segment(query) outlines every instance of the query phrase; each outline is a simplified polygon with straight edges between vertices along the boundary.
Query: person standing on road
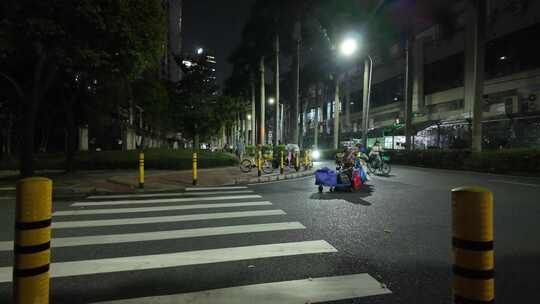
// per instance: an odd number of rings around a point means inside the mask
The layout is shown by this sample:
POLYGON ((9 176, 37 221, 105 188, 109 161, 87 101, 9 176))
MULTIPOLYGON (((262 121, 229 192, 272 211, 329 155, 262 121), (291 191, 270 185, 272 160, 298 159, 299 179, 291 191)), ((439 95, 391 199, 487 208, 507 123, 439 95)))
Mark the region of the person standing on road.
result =
POLYGON ((236 152, 238 157, 240 161, 241 159, 242 161, 245 150, 245 149, 242 138, 240 138, 240 139, 237 143, 236 152))
POLYGON ((382 151, 382 147, 380 146, 380 142, 377 140, 373 146, 369 154, 370 159, 372 158, 376 159, 375 160, 376 167, 379 167, 382 162, 382 158, 381 155, 382 151))

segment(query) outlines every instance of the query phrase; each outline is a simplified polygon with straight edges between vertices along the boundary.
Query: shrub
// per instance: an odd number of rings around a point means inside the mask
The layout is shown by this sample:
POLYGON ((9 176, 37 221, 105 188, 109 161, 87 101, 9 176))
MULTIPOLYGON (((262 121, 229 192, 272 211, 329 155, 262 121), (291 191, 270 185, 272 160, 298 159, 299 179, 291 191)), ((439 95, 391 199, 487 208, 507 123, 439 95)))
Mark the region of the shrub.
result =
POLYGON ((386 152, 391 156, 392 163, 417 166, 435 168, 449 169, 468 170, 496 173, 512 173, 540 175, 540 150, 500 150, 486 151, 478 153, 472 153, 466 150, 417 150, 408 152, 402 151, 390 151, 386 152))
MULTIPOLYGON (((114 151, 84 152, 76 153, 74 168, 82 170, 102 170, 125 169, 136 169, 138 165, 139 151, 131 150, 133 151, 114 151)), ((154 169, 185 170, 191 169, 192 163, 192 150, 149 149, 145 151, 145 169, 154 169)), ((198 156, 199 160, 198 164, 200 168, 209 168, 236 165, 238 161, 233 154, 204 151, 199 151, 198 156)), ((51 153, 49 154, 38 154, 36 157, 36 170, 51 169, 61 170, 65 168, 65 156, 61 153, 51 153)), ((5 168, 18 169, 18 162, 14 161, 7 164, 5 168)))
POLYGON ((253 145, 247 145, 245 149, 246 155, 251 156, 255 156, 256 147, 253 145))

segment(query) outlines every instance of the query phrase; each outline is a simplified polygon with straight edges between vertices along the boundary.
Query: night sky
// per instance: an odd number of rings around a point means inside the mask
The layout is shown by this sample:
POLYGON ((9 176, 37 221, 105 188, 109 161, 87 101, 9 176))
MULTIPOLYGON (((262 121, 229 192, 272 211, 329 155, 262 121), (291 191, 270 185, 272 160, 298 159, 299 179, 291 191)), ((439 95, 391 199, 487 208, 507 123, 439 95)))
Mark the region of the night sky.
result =
POLYGON ((245 23, 249 17, 249 13, 255 0, 184 0, 183 7, 183 22, 182 27, 183 53, 193 53, 196 48, 201 47, 207 48, 215 52, 217 64, 217 76, 218 84, 221 86, 231 73, 232 67, 227 62, 227 58, 239 43, 241 38, 241 32, 245 23))

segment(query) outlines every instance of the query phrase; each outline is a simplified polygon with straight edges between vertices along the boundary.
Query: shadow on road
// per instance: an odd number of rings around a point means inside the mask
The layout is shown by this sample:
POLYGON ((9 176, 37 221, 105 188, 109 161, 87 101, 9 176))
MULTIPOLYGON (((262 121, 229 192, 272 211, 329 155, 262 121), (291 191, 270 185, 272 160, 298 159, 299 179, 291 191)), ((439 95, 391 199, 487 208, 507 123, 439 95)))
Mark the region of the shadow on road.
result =
POLYGON ((343 200, 353 204, 365 206, 371 206, 372 204, 362 199, 370 196, 374 190, 374 186, 369 184, 365 184, 367 185, 363 185, 361 189, 355 192, 338 191, 330 192, 326 191, 322 193, 315 193, 310 196, 310 199, 319 200, 343 200))

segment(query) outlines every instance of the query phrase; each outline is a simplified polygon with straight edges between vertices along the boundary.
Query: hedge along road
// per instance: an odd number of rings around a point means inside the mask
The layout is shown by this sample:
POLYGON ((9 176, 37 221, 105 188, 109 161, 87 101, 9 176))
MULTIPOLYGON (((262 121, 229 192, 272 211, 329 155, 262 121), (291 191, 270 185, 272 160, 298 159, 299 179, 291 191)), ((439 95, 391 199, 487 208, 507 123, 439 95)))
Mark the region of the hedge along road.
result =
MULTIPOLYGON (((128 169, 137 168, 139 153, 138 149, 128 151, 100 151, 78 152, 75 157, 75 168, 87 170, 101 170, 128 169)), ((192 150, 154 149, 145 149, 145 169, 152 169, 187 170, 191 168, 192 150)), ((204 168, 209 168, 229 166, 233 166, 237 164, 237 159, 233 154, 227 153, 199 151, 199 167, 204 168)), ((36 154, 36 166, 38 170, 62 170, 65 166, 65 156, 61 153, 36 154)), ((18 160, 0 160, 0 168, 15 170, 18 168, 18 160)))

